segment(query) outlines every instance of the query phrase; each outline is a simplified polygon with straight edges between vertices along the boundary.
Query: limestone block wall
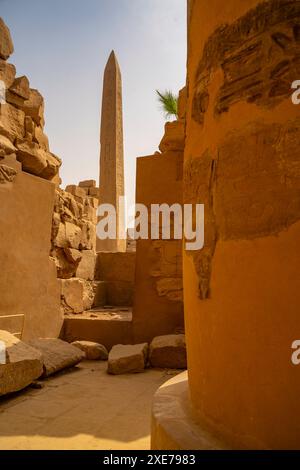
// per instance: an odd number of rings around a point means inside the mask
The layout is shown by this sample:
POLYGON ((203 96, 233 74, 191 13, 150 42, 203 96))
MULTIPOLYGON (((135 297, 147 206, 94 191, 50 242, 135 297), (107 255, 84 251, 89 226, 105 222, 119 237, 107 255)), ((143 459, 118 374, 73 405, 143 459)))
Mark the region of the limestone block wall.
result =
POLYGON ((99 299, 99 290, 103 287, 94 281, 95 277, 96 253, 96 230, 98 199, 88 194, 92 187, 96 189, 95 184, 88 182, 84 182, 85 186, 70 185, 66 187, 66 191, 60 189, 56 189, 52 228, 52 240, 51 255, 55 262, 58 277, 61 281, 61 303, 63 313, 80 313, 91 308, 99 299))
POLYGON ((188 104, 184 164, 184 202, 205 203, 205 246, 203 250, 184 254, 185 315, 190 391, 193 404, 200 418, 234 448, 300 448, 300 406, 299 401, 300 369, 291 363, 291 343, 299 337, 300 325, 299 309, 300 305, 299 249, 300 229, 300 165, 300 109, 291 102, 291 83, 300 78, 300 1, 274 0, 260 2, 256 0, 201 1, 190 0, 189 6, 188 104))
POLYGON ((62 318, 59 306, 60 292, 53 261, 49 257, 51 233, 51 225, 54 202, 55 185, 60 181, 58 173, 61 163, 60 159, 50 152, 48 140, 44 132, 44 100, 38 91, 30 88, 28 79, 24 77, 16 77, 16 67, 8 62, 9 57, 13 51, 13 45, 9 30, 0 18, 0 77, 1 85, 0 114, 0 291, 0 328, 5 326, 7 320, 2 317, 11 317, 10 325, 12 332, 23 332, 23 337, 27 339, 39 336, 58 336, 62 323, 62 318))

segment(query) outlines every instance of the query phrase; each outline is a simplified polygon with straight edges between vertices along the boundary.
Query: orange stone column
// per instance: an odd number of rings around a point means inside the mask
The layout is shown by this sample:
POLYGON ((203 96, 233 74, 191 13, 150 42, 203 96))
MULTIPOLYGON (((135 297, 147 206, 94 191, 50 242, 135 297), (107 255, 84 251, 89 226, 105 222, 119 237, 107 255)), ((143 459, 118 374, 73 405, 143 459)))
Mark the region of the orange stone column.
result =
POLYGON ((291 363, 292 342, 300 337, 300 246, 300 108, 291 102, 291 83, 300 77, 300 2, 294 1, 219 0, 190 2, 188 77, 189 82, 185 159, 185 202, 205 202, 205 248, 200 252, 184 254, 185 315, 188 349, 189 383, 192 402, 200 418, 234 448, 300 448, 300 368, 291 363))

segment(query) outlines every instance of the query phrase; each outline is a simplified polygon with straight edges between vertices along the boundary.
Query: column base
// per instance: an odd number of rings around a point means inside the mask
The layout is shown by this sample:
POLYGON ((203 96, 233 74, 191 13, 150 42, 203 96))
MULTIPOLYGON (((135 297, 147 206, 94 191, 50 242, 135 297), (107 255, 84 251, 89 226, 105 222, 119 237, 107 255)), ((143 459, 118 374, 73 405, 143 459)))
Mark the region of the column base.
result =
POLYGON ((226 450, 229 448, 214 436, 199 423, 190 403, 187 370, 170 380, 160 387, 155 395, 152 410, 152 422, 151 445, 151 450, 226 450))

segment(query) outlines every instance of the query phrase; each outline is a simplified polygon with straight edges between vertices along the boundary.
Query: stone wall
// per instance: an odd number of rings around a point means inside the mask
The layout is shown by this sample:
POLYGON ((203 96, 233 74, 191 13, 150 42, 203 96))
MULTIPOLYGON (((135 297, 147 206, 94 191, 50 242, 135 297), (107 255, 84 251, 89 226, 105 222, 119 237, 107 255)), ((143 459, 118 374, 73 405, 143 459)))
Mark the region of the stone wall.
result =
POLYGON ((187 126, 184 165, 184 203, 205 203, 205 246, 203 250, 184 254, 185 315, 191 399, 200 419, 233 448, 299 449, 300 422, 295 417, 300 415, 299 395, 300 381, 299 369, 291 363, 291 344, 299 335, 300 324, 299 313, 300 300, 299 255, 300 223, 299 217, 300 171, 299 139, 300 135, 299 107, 293 105, 291 99, 291 83, 300 77, 300 49, 299 45, 300 1, 274 0, 262 2, 256 0, 200 1, 190 1, 187 126))
POLYGON ((16 67, 6 61, 14 50, 9 30, 0 18, 0 79, 5 85, 5 96, 1 96, 0 111, 0 291, 0 330, 7 321, 4 317, 11 317, 10 327, 12 332, 23 332, 23 337, 27 339, 38 336, 58 336, 62 323, 62 318, 59 306, 60 291, 56 276, 54 263, 49 257, 55 186, 59 181, 60 159, 50 152, 48 140, 44 132, 44 100, 38 91, 30 88, 28 79, 24 77, 16 77, 16 67))
POLYGON ((91 308, 96 305, 98 306, 104 304, 103 287, 102 283, 94 281, 95 277, 96 253, 96 230, 98 199, 89 194, 98 194, 95 182, 86 181, 75 185, 67 186, 65 192, 61 189, 56 190, 52 229, 52 244, 51 255, 55 262, 57 270, 57 276, 61 281, 61 302, 63 313, 80 313, 91 308))
MULTIPOLYGON (((183 309, 182 260, 182 240, 154 240, 150 239, 144 240, 137 240, 136 251, 135 293, 133 315, 133 334, 135 342, 151 341, 154 336, 179 332, 184 328, 183 309)), ((152 156, 137 158, 136 197, 136 202, 144 204, 150 213, 152 204, 167 204, 182 203, 182 178, 185 118, 185 89, 180 92, 179 120, 166 123, 164 136, 159 146, 161 153, 158 152, 152 156)), ((151 228, 151 218, 149 218, 149 232, 151 228)), ((159 231, 161 236, 161 225, 159 231)))
POLYGON ((123 252, 116 253, 100 252, 97 254, 96 273, 96 279, 104 282, 106 293, 106 301, 108 305, 117 306, 133 306, 133 301, 135 289, 135 272, 136 252, 121 253, 123 252))

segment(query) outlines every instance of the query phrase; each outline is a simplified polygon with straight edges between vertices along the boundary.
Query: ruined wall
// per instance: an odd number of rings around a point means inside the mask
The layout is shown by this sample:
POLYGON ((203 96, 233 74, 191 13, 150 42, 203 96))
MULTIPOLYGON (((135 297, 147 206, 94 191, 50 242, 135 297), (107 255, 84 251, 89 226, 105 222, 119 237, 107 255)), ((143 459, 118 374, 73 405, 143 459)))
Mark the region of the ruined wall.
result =
POLYGON ((52 237, 51 257, 54 259, 57 271, 57 276, 61 281, 61 303, 63 314, 80 313, 104 302, 103 293, 103 285, 95 281, 96 251, 96 230, 98 199, 90 195, 98 192, 94 181, 85 181, 75 185, 66 186, 66 190, 56 189, 52 229, 52 237))
POLYGON ((259 2, 255 0, 189 1, 190 22, 189 27, 188 89, 186 141, 184 161, 184 202, 205 203, 205 246, 203 251, 184 253, 185 318, 188 349, 189 380, 192 401, 200 416, 233 447, 274 448, 299 448, 300 424, 296 418, 300 415, 298 391, 300 386, 299 369, 291 363, 291 344, 299 335, 300 278, 298 274, 300 257, 299 243, 300 235, 300 168, 299 164, 300 108, 291 103, 291 83, 300 77, 300 2, 288 0, 259 2))
POLYGON ((0 101, 0 327, 6 327, 7 319, 2 321, 1 317, 7 316, 11 317, 10 327, 13 332, 23 332, 23 338, 27 339, 38 336, 58 336, 62 323, 62 318, 59 306, 60 291, 56 276, 54 263, 49 257, 55 186, 59 181, 58 171, 61 164, 60 159, 50 152, 48 140, 43 130, 44 124, 44 105, 43 98, 37 90, 30 88, 27 77, 16 77, 16 68, 6 61, 14 50, 9 30, 0 18, 0 81, 5 84, 5 92, 0 101), (12 315, 24 315, 21 322, 12 315))
MULTIPOLYGON (((183 330, 183 297, 182 274, 182 240, 144 240, 137 240, 136 257, 135 290, 133 317, 133 332, 135 342, 146 341, 151 341, 155 336, 177 332, 183 330)), ((136 197, 136 202, 144 204, 148 209, 148 213, 151 214, 151 204, 167 204, 182 203, 182 175, 184 136, 184 119, 166 124, 165 133, 160 145, 161 153, 147 157, 137 158, 136 197)), ((151 229, 151 220, 149 216, 149 234, 151 229)), ((160 236, 162 227, 160 225, 160 236)))
POLYGON ((132 306, 133 302, 135 287, 135 270, 136 254, 135 252, 117 253, 112 253, 98 252, 97 257, 95 279, 104 282, 106 294, 106 301, 107 305, 118 306, 132 306))

